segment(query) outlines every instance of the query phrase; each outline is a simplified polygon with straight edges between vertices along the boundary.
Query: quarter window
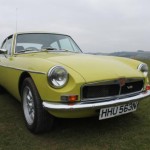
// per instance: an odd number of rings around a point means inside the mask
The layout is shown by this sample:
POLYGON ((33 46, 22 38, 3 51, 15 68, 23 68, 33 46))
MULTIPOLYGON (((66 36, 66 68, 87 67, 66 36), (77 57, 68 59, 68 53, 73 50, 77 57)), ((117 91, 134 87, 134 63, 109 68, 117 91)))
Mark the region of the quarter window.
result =
POLYGON ((2 49, 5 49, 9 52, 6 54, 10 55, 11 54, 12 42, 12 36, 9 37, 3 42, 2 49))

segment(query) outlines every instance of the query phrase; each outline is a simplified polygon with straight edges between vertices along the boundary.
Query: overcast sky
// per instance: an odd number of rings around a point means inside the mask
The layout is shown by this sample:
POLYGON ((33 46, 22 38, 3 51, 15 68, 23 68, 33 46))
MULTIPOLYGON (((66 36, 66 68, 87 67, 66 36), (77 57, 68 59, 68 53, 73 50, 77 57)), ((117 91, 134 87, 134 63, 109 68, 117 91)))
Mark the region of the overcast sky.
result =
POLYGON ((150 0, 0 0, 0 44, 4 38, 10 34, 16 32, 16 8, 18 9, 17 13, 18 31, 45 31, 63 33, 71 35, 81 48, 85 52, 103 52, 126 51, 132 51, 141 50, 150 51, 150 0))

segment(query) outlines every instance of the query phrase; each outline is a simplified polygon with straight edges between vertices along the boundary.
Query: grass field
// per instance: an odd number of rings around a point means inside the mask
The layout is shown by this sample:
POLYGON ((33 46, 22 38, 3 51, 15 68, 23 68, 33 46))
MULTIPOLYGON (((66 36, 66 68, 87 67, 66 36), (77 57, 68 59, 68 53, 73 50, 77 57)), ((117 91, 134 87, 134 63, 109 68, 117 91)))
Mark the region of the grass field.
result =
MULTIPOLYGON (((22 115, 21 105, 12 97, 8 93, 4 93, 6 94, 0 95, 0 150, 39 150, 37 149, 44 150, 150 150, 150 98, 148 98, 139 105, 139 109, 136 112, 122 116, 102 121, 98 121, 98 118, 78 119, 58 119, 57 124, 54 130, 49 133, 44 134, 40 135, 34 135, 29 132, 25 127, 22 115)), ((148 62, 150 68, 150 62, 146 61, 148 62)))

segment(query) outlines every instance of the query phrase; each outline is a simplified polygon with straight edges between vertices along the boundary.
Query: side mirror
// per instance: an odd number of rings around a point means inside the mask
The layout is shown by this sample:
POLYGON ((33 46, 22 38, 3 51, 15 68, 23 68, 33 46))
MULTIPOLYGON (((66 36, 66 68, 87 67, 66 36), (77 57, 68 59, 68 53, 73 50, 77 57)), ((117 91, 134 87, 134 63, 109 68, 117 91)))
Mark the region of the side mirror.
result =
POLYGON ((0 54, 7 54, 7 50, 5 49, 0 49, 0 54))

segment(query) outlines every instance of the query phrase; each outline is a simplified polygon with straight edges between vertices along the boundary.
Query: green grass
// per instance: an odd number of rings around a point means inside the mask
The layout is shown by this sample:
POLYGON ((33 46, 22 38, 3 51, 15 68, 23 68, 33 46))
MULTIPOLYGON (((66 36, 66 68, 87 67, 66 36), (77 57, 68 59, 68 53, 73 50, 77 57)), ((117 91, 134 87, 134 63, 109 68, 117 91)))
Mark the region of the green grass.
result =
MULTIPOLYGON (((29 149, 35 150, 39 150, 37 149, 44 150, 150 150, 150 98, 140 103, 139 108, 136 112, 122 116, 110 119, 99 121, 97 117, 96 118, 76 119, 58 119, 57 124, 54 130, 49 133, 44 134, 40 135, 34 135, 29 132, 26 128, 24 124, 21 107, 20 103, 18 102, 11 96, 7 92, 6 94, 0 95, 0 150, 31 150, 29 149)), ((150 62, 147 61, 150 67, 150 62)))

